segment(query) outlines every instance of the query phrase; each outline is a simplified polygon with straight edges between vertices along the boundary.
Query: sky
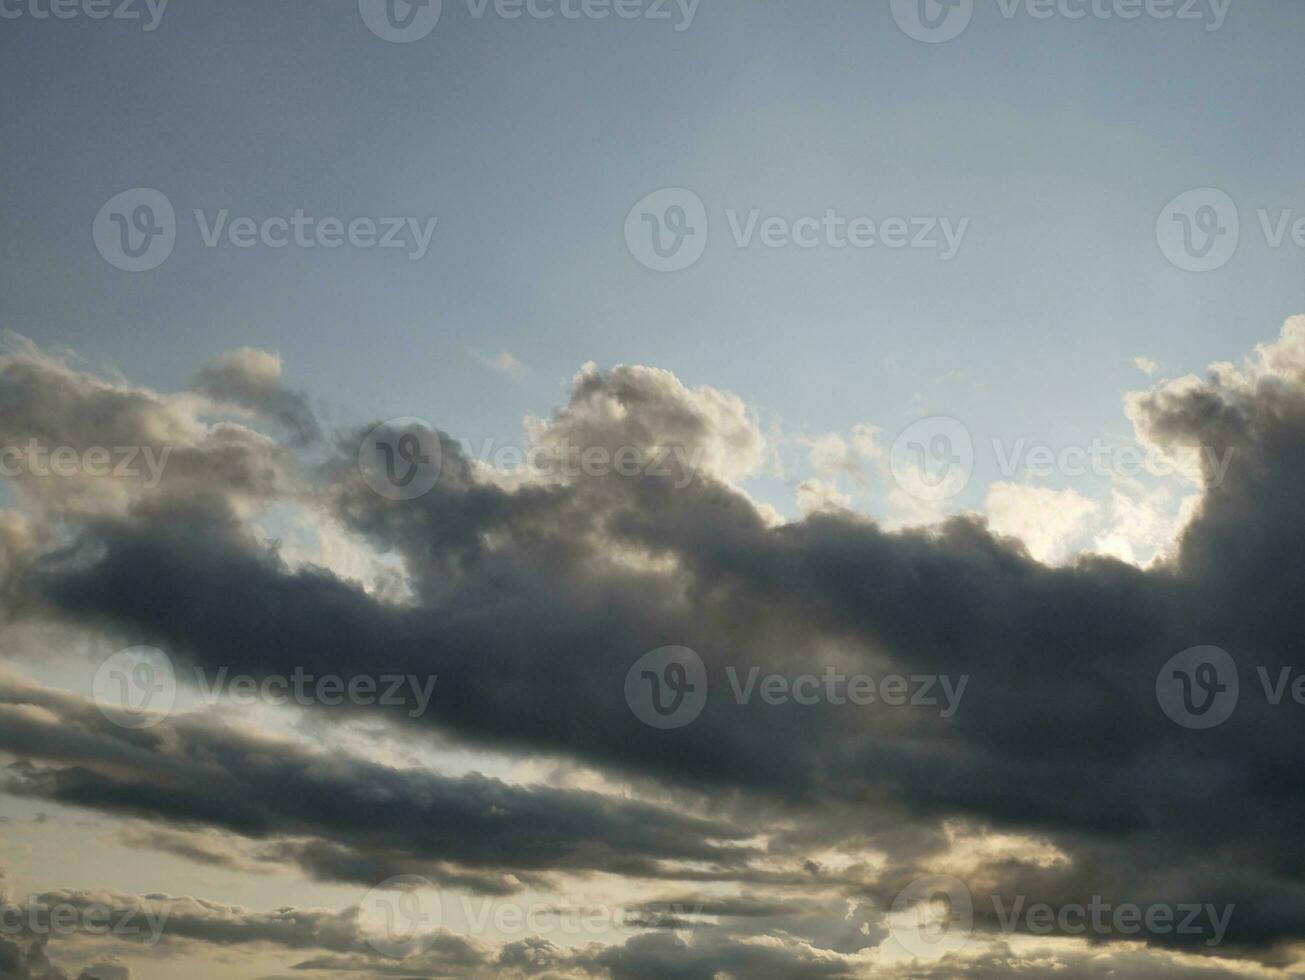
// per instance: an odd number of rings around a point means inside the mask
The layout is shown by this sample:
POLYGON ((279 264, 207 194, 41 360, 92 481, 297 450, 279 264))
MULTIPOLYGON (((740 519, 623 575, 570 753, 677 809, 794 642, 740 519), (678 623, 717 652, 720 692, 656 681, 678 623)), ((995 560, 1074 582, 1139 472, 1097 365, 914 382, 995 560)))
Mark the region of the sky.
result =
POLYGON ((0 917, 0 980, 201 977, 807 978, 812 977, 1268 977, 1305 975, 1305 888, 1296 839, 1301 689, 1295 683, 1296 474, 1305 456, 1305 130, 1299 96, 1305 9, 1297 0, 335 0, 0 0, 0 893, 14 910, 40 900, 81 916, 74 927, 0 917), (154 935, 87 929, 85 910, 168 914, 154 935), (1143 929, 1073 924, 1094 899, 1154 912, 1143 929), (1164 927, 1164 914, 1190 905, 1198 931, 1164 927), (1008 909, 1051 908, 1050 929, 1008 909))

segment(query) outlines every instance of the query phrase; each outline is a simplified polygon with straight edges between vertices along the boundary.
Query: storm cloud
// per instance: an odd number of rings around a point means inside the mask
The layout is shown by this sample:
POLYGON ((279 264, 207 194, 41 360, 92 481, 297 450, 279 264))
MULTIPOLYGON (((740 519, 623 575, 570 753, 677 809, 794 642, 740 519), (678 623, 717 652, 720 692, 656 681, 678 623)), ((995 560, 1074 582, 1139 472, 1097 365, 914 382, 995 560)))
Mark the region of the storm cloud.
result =
MULTIPOLYGON (((1220 481, 1207 474, 1198 508, 1168 558, 1144 568, 1089 553, 1053 568, 973 514, 894 532, 851 512, 826 510, 786 523, 738 486, 765 459, 765 438, 738 399, 648 368, 583 369, 564 408, 527 428, 542 459, 579 446, 665 455, 665 472, 580 474, 559 465, 509 477, 470 459, 452 435, 440 433, 441 473, 429 494, 393 501, 367 487, 355 457, 370 423, 332 434, 327 460, 295 455, 317 430, 262 357, 247 351, 202 372, 195 392, 167 397, 101 381, 27 348, 0 364, 6 438, 173 446, 175 460, 155 487, 125 480, 104 500, 91 478, 46 500, 0 541, 11 618, 91 626, 166 650, 180 667, 266 676, 293 672, 438 675, 430 711, 388 713, 393 731, 521 756, 568 760, 678 804, 384 767, 358 758, 315 759, 304 751, 186 716, 145 732, 114 730, 84 702, 9 685, 4 688, 0 747, 23 762, 9 771, 10 792, 186 827, 216 828, 260 843, 263 860, 291 863, 319 879, 367 882, 408 867, 457 888, 502 894, 551 873, 611 874, 645 882, 721 882, 776 891, 716 899, 710 930, 687 945, 644 907, 646 933, 604 951, 560 954, 563 967, 617 978, 855 976, 856 938, 824 934, 825 945, 758 945, 785 918, 835 900, 874 911, 863 945, 885 935, 879 918, 909 881, 954 864, 971 889, 980 931, 1001 931, 991 898, 1018 895, 1059 907, 1096 897, 1151 906, 1199 903, 1235 909, 1219 948, 1178 932, 1091 936, 1284 964, 1290 944, 1305 939, 1305 860, 1299 842, 1302 708, 1265 697, 1258 678, 1296 669, 1305 535, 1298 490, 1305 475, 1305 318, 1295 318, 1243 365, 1158 385, 1126 405, 1141 440, 1165 453, 1203 446, 1232 461, 1220 481), (912 706, 778 703, 737 698, 738 677, 754 669, 786 676, 826 671, 967 681, 954 714, 912 706), (401 567, 408 596, 389 597, 322 566, 290 562, 252 519, 269 502, 292 503, 401 567), (1156 701, 1157 674, 1178 651, 1207 643, 1229 651, 1241 677, 1242 701, 1224 725, 1202 733, 1175 724, 1156 701), (626 673, 647 650, 687 645, 703 658, 710 697, 692 725, 665 731, 642 724, 623 696, 626 673), (291 433, 288 444, 232 421, 206 418, 192 398, 239 403, 291 433), (1033 841, 1051 857, 963 853, 956 841, 1000 835, 1033 841), (814 852, 847 856, 836 873, 824 872, 814 852)), ((543 948, 503 949, 517 970, 556 960, 543 948)), ((965 961, 974 977, 994 966, 965 961)), ((335 958, 313 968, 354 968, 335 958)))

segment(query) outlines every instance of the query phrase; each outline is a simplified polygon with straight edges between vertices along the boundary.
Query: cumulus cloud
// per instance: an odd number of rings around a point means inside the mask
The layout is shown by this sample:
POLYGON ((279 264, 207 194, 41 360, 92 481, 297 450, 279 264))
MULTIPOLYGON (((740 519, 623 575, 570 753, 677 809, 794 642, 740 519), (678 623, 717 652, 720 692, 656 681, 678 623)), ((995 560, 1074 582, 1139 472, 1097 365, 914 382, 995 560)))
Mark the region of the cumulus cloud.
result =
POLYGON ((1045 563, 1061 563, 1077 550, 1076 546, 1098 511, 1096 503, 1074 490, 1057 491, 1047 488, 999 481, 989 488, 984 507, 990 527, 999 534, 1016 536, 1025 544, 1034 558, 1045 563))
MULTIPOLYGON (((582 369, 564 408, 531 426, 536 444, 553 449, 679 446, 696 479, 658 473, 581 475, 510 485, 491 479, 445 434, 441 478, 424 497, 391 501, 364 485, 344 437, 336 458, 302 478, 329 519, 403 565, 411 600, 393 603, 321 568, 290 565, 245 517, 248 481, 219 478, 201 495, 142 491, 129 509, 63 509, 68 532, 49 544, 39 528, 13 536, 9 589, 22 615, 99 625, 164 646, 179 665, 262 676, 293 671, 438 674, 436 708, 417 719, 393 711, 396 729, 528 758, 564 758, 668 800, 666 805, 469 777, 391 770, 357 759, 317 760, 188 718, 147 733, 107 732, 85 706, 47 693, 10 694, 2 731, 16 789, 37 797, 172 824, 200 824, 277 846, 275 857, 322 877, 351 880, 417 860, 456 889, 491 888, 507 875, 589 873, 636 881, 763 889, 771 915, 722 916, 690 941, 663 927, 602 950, 551 952, 539 945, 503 950, 515 969, 585 970, 610 976, 855 976, 883 935, 883 913, 899 890, 922 873, 957 873, 970 884, 981 933, 1000 932, 992 897, 1065 904, 1103 896, 1115 902, 1233 906, 1225 940, 1213 950, 1200 937, 1154 933, 1108 940, 1152 945, 1144 961, 1115 950, 1099 962, 1079 948, 1060 962, 1083 975, 1196 976, 1187 951, 1221 956, 1232 973, 1288 962, 1305 935, 1305 874, 1294 856, 1301 797, 1300 713, 1256 695, 1257 667, 1276 677, 1298 663, 1300 554, 1305 538, 1297 492, 1305 466, 1305 318, 1243 364, 1160 385, 1128 402, 1140 439, 1172 455, 1195 447, 1196 499, 1173 550, 1146 568, 1070 549, 1094 511, 1079 495, 1007 485, 990 496, 990 515, 891 531, 859 515, 821 505, 797 522, 774 522, 734 485, 762 465, 767 444, 739 399, 650 368, 582 369), (834 672, 967 682, 953 714, 922 705, 772 702, 735 693, 751 669, 790 677, 834 672), (1243 700, 1226 725, 1200 734, 1173 724, 1156 703, 1157 672, 1177 651, 1206 642, 1225 646, 1242 670, 1243 700), (709 698, 691 726, 661 731, 642 724, 624 698, 626 674, 643 652, 669 644, 688 645, 702 657, 709 698), (998 853, 983 843, 1006 835, 1037 842, 1026 852, 998 853), (838 902, 867 910, 854 921, 821 928, 838 902)), ((175 420, 196 459, 222 459, 220 440, 166 398, 113 385, 29 358, 0 373, 5 399, 25 410, 11 430, 71 417, 94 396, 109 422, 175 420)), ((282 447, 239 434, 245 457, 289 470, 282 447)), ((335 950, 315 968, 345 969, 359 951, 335 950)), ((996 970, 996 958, 955 967, 978 977, 996 970)), ((1039 964, 1013 942, 1011 956, 1026 971, 1039 964)), ((818 449, 830 467, 846 457, 831 443, 818 449)))
POLYGON ((666 465, 733 483, 757 471, 765 461, 766 441, 739 397, 705 386, 689 389, 672 372, 641 366, 620 366, 603 372, 590 362, 573 378, 568 404, 548 420, 532 419, 529 428, 534 443, 561 453, 595 447, 614 453, 626 446, 645 451, 670 450, 666 465))
POLYGON ((852 505, 852 497, 838 490, 836 486, 828 482, 817 479, 803 480, 798 486, 796 493, 796 502, 800 512, 804 515, 827 511, 835 512, 850 509, 852 505))
MULTIPOLYGON (((205 421, 206 401, 192 392, 169 395, 106 380, 89 372, 75 370, 66 360, 42 351, 22 339, 11 337, 0 357, 0 455, 26 509, 53 519, 80 518, 125 511, 144 498, 214 496, 240 509, 287 491, 296 460, 267 436, 227 420, 205 421)), ((264 374, 261 392, 275 401, 273 381, 264 374)), ((258 362, 258 352, 245 352, 237 363, 258 362)), ((240 376, 240 369, 227 366, 233 378, 240 376)))
POLYGON ((282 426, 299 444, 309 444, 320 438, 321 432, 317 420, 303 395, 285 389, 282 385, 282 364, 279 354, 246 347, 222 355, 202 367, 195 377, 193 388, 198 392, 218 402, 237 406, 282 426))

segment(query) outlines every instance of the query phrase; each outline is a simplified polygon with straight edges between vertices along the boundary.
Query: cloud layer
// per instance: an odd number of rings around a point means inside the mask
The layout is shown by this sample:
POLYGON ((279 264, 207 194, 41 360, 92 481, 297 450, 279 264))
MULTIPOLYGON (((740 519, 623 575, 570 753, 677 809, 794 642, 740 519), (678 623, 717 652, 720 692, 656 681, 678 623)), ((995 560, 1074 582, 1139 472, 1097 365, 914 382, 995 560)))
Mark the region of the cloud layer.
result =
MULTIPOLYGON (((367 884, 396 873, 418 873, 450 889, 498 896, 593 877, 709 900, 690 938, 644 911, 646 930, 608 947, 566 949, 526 943, 468 955, 456 968, 615 977, 840 977, 896 970, 880 950, 893 897, 913 879, 938 872, 963 878, 973 898, 976 928, 1025 965, 1030 925, 1004 929, 995 910, 1015 895, 1059 907, 1100 897, 1115 904, 1234 907, 1217 949, 1206 932, 1092 936, 1111 949, 1056 948, 1064 976, 1230 976, 1292 961, 1305 935, 1305 874, 1299 850, 1301 706, 1268 697, 1257 679, 1295 671, 1305 527, 1297 494, 1305 468, 1305 318, 1294 318, 1245 364, 1158 385, 1127 403, 1140 439, 1170 454, 1195 446, 1234 454, 1222 480, 1210 479, 1171 556, 1145 569, 1091 553, 1050 566, 1064 529, 1092 512, 1087 499, 1000 487, 997 525, 963 514, 937 526, 891 531, 842 507, 815 506, 804 520, 783 523, 738 486, 764 463, 767 442, 739 399, 647 367, 583 368, 563 409, 529 425, 530 444, 556 463, 518 479, 488 471, 442 433, 440 479, 416 500, 373 493, 355 462, 368 424, 324 439, 303 398, 282 388, 279 358, 245 349, 201 368, 192 391, 168 396, 104 380, 21 343, 0 360, 0 440, 9 446, 148 447, 167 462, 160 474, 16 476, 22 509, 0 520, 0 581, 11 625, 65 623, 164 649, 183 672, 401 674, 439 677, 429 711, 366 711, 397 736, 582 767, 610 781, 605 791, 526 785, 321 754, 204 716, 179 716, 144 732, 114 727, 85 699, 11 680, 0 687, 0 748, 11 757, 8 792, 145 821, 136 844, 185 851, 178 834, 224 834, 249 846, 233 861, 293 868, 318 880, 367 884), (1226 724, 1204 733, 1175 724, 1156 701, 1157 673, 1179 651, 1206 643, 1227 649, 1239 669, 1242 698, 1226 724), (624 697, 627 671, 646 651, 681 644, 701 655, 709 697, 693 724, 667 731, 643 724, 624 697), (404 596, 386 595, 320 565, 288 562, 261 523, 272 506, 291 506, 398 569, 404 596), (966 683, 954 713, 923 705, 740 698, 740 676, 903 676, 910 690, 966 683), (590 473, 560 465, 571 452, 631 448, 660 467, 590 473), (1190 965, 1187 955, 1225 957, 1226 965, 1190 965)), ((316 939, 310 968, 383 976, 367 949, 316 939)), ((968 956, 938 975, 1008 975, 1011 962, 968 956)), ((365 713, 345 705, 313 709, 353 721, 365 713)))

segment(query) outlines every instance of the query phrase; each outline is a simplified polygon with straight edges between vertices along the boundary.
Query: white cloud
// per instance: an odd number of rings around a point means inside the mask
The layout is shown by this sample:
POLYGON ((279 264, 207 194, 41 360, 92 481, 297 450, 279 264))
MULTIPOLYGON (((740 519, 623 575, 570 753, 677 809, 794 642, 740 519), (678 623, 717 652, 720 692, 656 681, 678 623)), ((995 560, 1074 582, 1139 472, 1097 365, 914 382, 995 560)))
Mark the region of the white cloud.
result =
POLYGON ((864 422, 853 426, 849 438, 837 433, 829 433, 800 440, 808 447, 809 463, 819 477, 836 477, 845 475, 862 484, 866 483, 866 469, 870 464, 882 461, 884 454, 879 438, 881 430, 876 426, 864 422))
POLYGON ((526 426, 531 447, 602 447, 613 453, 626 446, 650 450, 675 448, 677 460, 687 461, 691 469, 732 484, 757 473, 768 458, 767 440, 748 413, 747 407, 738 396, 706 386, 688 388, 670 371, 637 365, 620 365, 602 372, 590 361, 574 376, 569 403, 547 420, 528 416, 526 426))
POLYGON ((1142 567, 1167 555, 1173 547, 1181 531, 1193 517, 1200 500, 1200 494, 1177 495, 1168 487, 1146 487, 1136 481, 1120 481, 1112 488, 1107 523, 1094 540, 1092 550, 1142 567))
POLYGON ((818 479, 808 479, 799 484, 796 493, 796 505, 804 517, 816 513, 851 509, 852 501, 848 495, 839 491, 832 483, 818 479))
POLYGON ((505 351, 495 356, 488 356, 478 353, 472 354, 482 366, 515 380, 519 380, 527 374, 527 370, 523 363, 510 353, 505 351))
POLYGON ((991 528, 997 533, 1021 539, 1035 559, 1050 564, 1063 562, 1072 556, 1075 546, 1090 529, 1091 523, 1100 510, 1098 504, 1074 490, 1058 490, 1008 482, 998 482, 989 487, 984 507, 991 528))

